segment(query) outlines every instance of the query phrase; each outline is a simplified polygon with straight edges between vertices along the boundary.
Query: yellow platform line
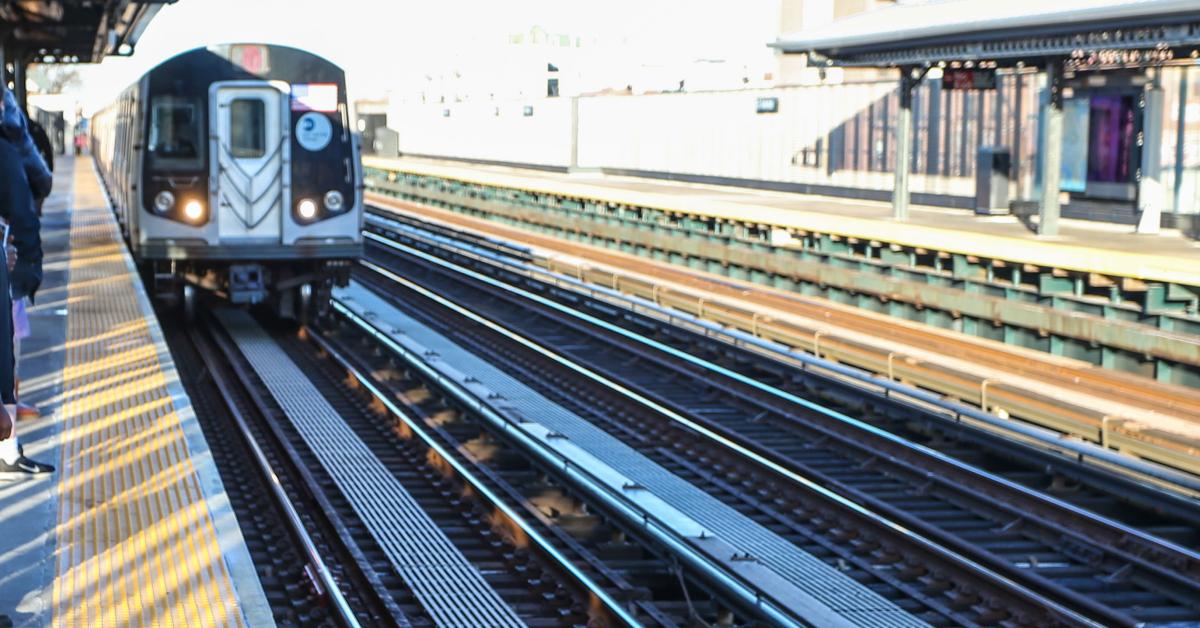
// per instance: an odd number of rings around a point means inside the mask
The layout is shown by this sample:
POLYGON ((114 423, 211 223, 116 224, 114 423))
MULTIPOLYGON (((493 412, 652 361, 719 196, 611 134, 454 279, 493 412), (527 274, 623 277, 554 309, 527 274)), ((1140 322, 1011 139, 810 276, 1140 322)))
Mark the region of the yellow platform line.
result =
POLYGON ((193 465, 150 330, 143 317, 133 282, 124 262, 112 216, 103 205, 96 180, 88 167, 75 169, 76 200, 83 206, 72 214, 66 354, 62 378, 63 394, 59 493, 57 569, 52 598, 54 626, 242 626, 243 619, 212 520, 193 465))

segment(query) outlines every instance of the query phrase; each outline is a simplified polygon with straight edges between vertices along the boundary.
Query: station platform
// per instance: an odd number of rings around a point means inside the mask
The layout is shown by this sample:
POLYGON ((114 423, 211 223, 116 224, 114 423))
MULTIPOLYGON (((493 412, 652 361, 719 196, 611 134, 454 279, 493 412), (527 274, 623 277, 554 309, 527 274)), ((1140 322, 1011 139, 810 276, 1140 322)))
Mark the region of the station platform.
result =
POLYGON ((1098 274, 1200 287, 1200 242, 1183 237, 1177 230, 1163 230, 1159 235, 1135 235, 1130 226, 1062 218, 1058 237, 1038 236, 1016 216, 978 216, 963 210, 911 204, 909 220, 903 223, 892 220, 890 203, 764 190, 582 172, 570 173, 409 157, 397 159, 365 158, 364 164, 382 169, 417 173, 428 176, 640 206, 810 232, 831 233, 862 240, 1098 274))
POLYGON ((55 464, 59 470, 48 476, 0 479, 0 596, 0 625, 33 626, 273 626, 271 611, 219 477, 152 310, 89 159, 58 158, 54 193, 43 208, 44 282, 30 316, 33 335, 23 342, 20 367, 22 400, 38 405, 43 417, 18 423, 16 428, 28 457, 55 464))

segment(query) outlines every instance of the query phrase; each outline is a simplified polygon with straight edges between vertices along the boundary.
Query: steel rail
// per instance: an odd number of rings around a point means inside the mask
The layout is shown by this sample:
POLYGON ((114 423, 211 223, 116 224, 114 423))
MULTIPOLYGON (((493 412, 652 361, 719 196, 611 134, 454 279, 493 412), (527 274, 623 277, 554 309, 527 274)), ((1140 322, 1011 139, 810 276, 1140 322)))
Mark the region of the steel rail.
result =
MULTIPOLYGON (((563 240, 425 206, 376 198, 368 217, 385 216, 469 241, 482 235, 509 238, 528 249, 524 259, 551 270, 567 266, 559 271, 616 288, 618 279, 622 292, 658 301, 657 281, 672 282, 662 292, 673 306, 688 312, 704 308, 703 317, 758 336, 758 307, 766 307, 798 315, 802 320, 766 319, 763 335, 804 351, 815 342, 814 335, 831 334, 832 358, 878 375, 892 377, 892 356, 909 358, 907 348, 889 351, 878 344, 897 342, 920 351, 961 358, 1017 377, 1031 378, 1094 398, 1183 418, 1200 414, 1200 390, 1120 374, 1109 369, 1069 366, 1047 354, 1006 347, 967 337, 951 338, 952 332, 899 321, 844 305, 823 306, 820 299, 755 286, 724 277, 563 240), (715 295, 713 311, 697 302, 710 292, 715 295), (866 333, 869 338, 853 338, 835 330, 866 333), (1180 404, 1185 397, 1193 397, 1195 412, 1180 404), (834 325, 834 331, 823 331, 826 325, 834 325)), ((1054 394, 1029 390, 1017 381, 988 382, 983 373, 970 373, 931 356, 900 362, 896 376, 972 406, 1002 407, 1014 420, 1028 422, 1200 475, 1187 452, 1186 437, 1170 438, 1165 444, 1138 437, 1130 430, 1138 422, 1117 408, 1094 407, 1080 400, 1056 400, 1054 394)))
MULTIPOLYGON (((382 217, 370 216, 368 220, 384 227, 459 250, 463 254, 528 276, 545 278, 546 282, 569 286, 576 291, 610 302, 626 303, 629 310, 651 312, 673 321, 681 321, 704 330, 706 335, 728 337, 735 344, 752 347, 859 382, 861 386, 888 391, 889 395, 907 397, 942 409, 951 414, 957 423, 965 418, 982 423, 998 431, 1016 434, 1043 443, 1048 450, 1067 450, 1081 463, 1093 459, 1166 484, 1163 488, 1178 487, 1190 493, 1182 497, 1195 501, 1195 495, 1200 495, 1200 477, 1155 463, 1130 457, 1086 441, 1062 438, 1062 434, 1046 428, 1005 419, 972 406, 946 399, 940 395, 802 352, 772 341, 756 337, 743 331, 725 328, 718 324, 678 310, 669 310, 651 301, 548 270, 511 257, 501 256, 480 247, 460 242, 382 217)), ((370 232, 364 232, 364 236, 386 246, 393 241, 370 232)), ((802 405, 819 412, 830 413, 828 409, 801 399, 802 405)), ((750 385, 763 388, 765 393, 776 394, 763 384, 749 380, 750 385)), ((856 421, 840 414, 839 420, 856 421)), ((1185 548, 1175 547, 1182 552, 1189 552, 1185 548)), ((614 332, 629 335, 626 330, 614 332)))
POLYGON ((430 366, 423 356, 416 355, 397 343, 371 322, 362 318, 335 297, 331 303, 337 312, 383 345, 465 407, 499 428, 528 453, 571 479, 575 485, 632 524, 651 535, 657 542, 670 549, 682 562, 720 585, 724 592, 747 607, 757 609, 778 626, 799 626, 805 623, 792 615, 789 609, 772 602, 752 586, 731 575, 710 559, 694 549, 667 524, 645 510, 612 491, 586 469, 573 463, 570 459, 544 446, 518 428, 511 427, 514 420, 499 412, 465 388, 430 366))
MULTIPOLYGON (((431 291, 371 262, 362 260, 361 265, 465 317, 514 341, 523 346, 644 406, 742 458, 761 466, 845 510, 903 537, 906 541, 955 565, 969 573, 974 573, 1016 598, 1025 600, 1048 611, 1063 620, 1081 625, 1103 625, 1088 617, 958 552, 943 546, 897 522, 890 519, 824 486, 820 485, 771 459, 634 391, 623 385, 540 345, 431 291)), ((445 261, 397 243, 389 245, 404 248, 405 252, 502 289, 511 291, 547 307, 566 312, 569 308, 461 267, 456 267, 445 261)), ((605 322, 583 313, 573 312, 575 316, 597 323, 605 322)), ((1086 601, 1074 600, 1078 605, 1089 606, 1086 601)), ((1095 613, 1103 615, 1103 609, 1094 609, 1095 613)))
MULTIPOLYGON (((312 567, 325 595, 331 602, 341 623, 349 628, 359 628, 361 625, 309 534, 298 512, 292 503, 270 463, 254 437, 248 423, 230 394, 232 382, 217 368, 209 368, 208 372, 212 377, 230 415, 236 423, 245 443, 251 452, 255 463, 261 473, 267 478, 272 497, 283 511, 293 534, 298 540, 312 567)), ((212 351, 199 337, 200 332, 194 328, 188 333, 206 365, 219 363, 212 351)))
MULTIPOLYGON (((375 399, 395 417, 400 420, 428 447, 439 455, 455 472, 493 507, 500 511, 538 546, 540 550, 550 557, 574 579, 576 583, 598 599, 607 611, 624 624, 630 626, 636 626, 640 623, 616 600, 556 548, 533 526, 509 506, 484 482, 454 455, 444 447, 429 433, 424 424, 396 404, 390 396, 380 389, 370 377, 364 374, 316 329, 305 326, 309 337, 375 399)), ((341 308, 341 304, 335 301, 335 308, 341 308)), ((345 309, 339 309, 340 313, 346 314, 345 309)))
MULTIPOLYGON (((1074 535, 1108 534, 1107 539, 1134 538, 1141 546, 1131 550, 1123 559, 1138 563, 1154 571, 1162 571, 1153 561, 1164 558, 1181 565, 1190 565, 1193 572, 1200 559, 1200 553, 1134 528, 964 463, 938 451, 907 441, 896 435, 724 368, 584 313, 490 277, 484 276, 428 254, 406 247, 409 253, 458 273, 465 274, 494 287, 500 287, 522 298, 531 300, 559 312, 648 346, 791 403, 813 410, 876 436, 894 445, 898 445, 969 475, 994 484, 1081 520, 1084 525, 1074 535), (1135 555, 1148 549, 1156 554, 1143 559, 1135 555)), ((1064 589, 1062 597, 1071 600, 1077 608, 1090 608, 1102 616, 1108 608, 1096 605, 1094 601, 1064 589)), ((372 239, 393 248, 405 247, 374 234, 367 234, 372 239)), ((1185 586, 1196 586, 1186 582, 1172 572, 1163 571, 1164 577, 1180 581, 1185 586)), ((1114 557, 1121 558, 1122 550, 1115 550, 1114 557)), ((468 316, 475 317, 475 312, 467 312, 468 316)), ((1000 571, 1008 571, 1004 565, 1000 571)))

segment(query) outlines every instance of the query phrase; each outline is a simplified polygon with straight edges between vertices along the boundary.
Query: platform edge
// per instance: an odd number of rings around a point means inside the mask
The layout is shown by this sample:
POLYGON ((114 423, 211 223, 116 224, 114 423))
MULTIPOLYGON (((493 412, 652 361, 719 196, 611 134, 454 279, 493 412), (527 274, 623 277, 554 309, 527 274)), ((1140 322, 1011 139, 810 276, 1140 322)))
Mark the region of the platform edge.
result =
MULTIPOLYGON (((168 393, 178 417, 190 458, 218 539, 218 546, 230 576, 240 612, 247 626, 275 626, 274 616, 221 479, 187 393, 184 389, 158 320, 127 245, 118 232, 116 236, 126 268, 133 278, 132 284, 150 336, 153 341, 168 393)), ((110 211, 112 206, 107 190, 99 186, 110 211)), ((100 179, 94 163, 90 162, 93 175, 100 179)), ((111 227, 116 230, 115 217, 111 227)))

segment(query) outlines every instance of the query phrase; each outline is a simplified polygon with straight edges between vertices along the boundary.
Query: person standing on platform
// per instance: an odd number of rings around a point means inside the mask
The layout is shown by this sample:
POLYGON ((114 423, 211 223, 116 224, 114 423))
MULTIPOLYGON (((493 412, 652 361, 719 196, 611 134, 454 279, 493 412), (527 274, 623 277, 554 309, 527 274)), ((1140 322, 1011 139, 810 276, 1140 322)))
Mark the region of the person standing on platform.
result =
POLYGON ((83 129, 77 129, 74 137, 75 155, 82 155, 86 151, 88 140, 87 131, 83 129))
POLYGON ((49 193, 51 182, 48 178, 49 172, 36 150, 24 124, 24 118, 7 88, 0 85, 0 173, 0 215, 6 222, 2 241, 8 242, 10 235, 15 255, 10 254, 7 245, 3 248, 5 260, 0 266, 0 311, 9 315, 0 315, 0 462, 0 475, 52 473, 54 467, 24 457, 15 432, 16 401, 13 323, 11 299, 33 297, 42 280, 42 253, 39 229, 40 223, 35 208, 35 194, 43 191, 42 198, 49 193))
MULTIPOLYGON (((42 207, 51 190, 53 181, 53 156, 44 129, 20 110, 11 91, 5 91, 3 115, 0 119, 0 130, 21 152, 26 176, 30 183, 38 216, 42 216, 42 207)), ((14 371, 15 393, 19 396, 19 376, 16 371, 20 360, 20 340, 30 335, 27 311, 27 299, 14 296, 12 300, 12 313, 14 324, 14 371)), ((41 415, 34 406, 17 402, 15 418, 20 419, 36 418, 41 415)))
POLYGON ((17 149, 27 177, 28 185, 36 202, 40 202, 50 194, 53 183, 53 175, 38 149, 29 130, 29 120, 18 104, 12 92, 5 87, 3 97, 3 113, 0 117, 0 133, 17 149))

